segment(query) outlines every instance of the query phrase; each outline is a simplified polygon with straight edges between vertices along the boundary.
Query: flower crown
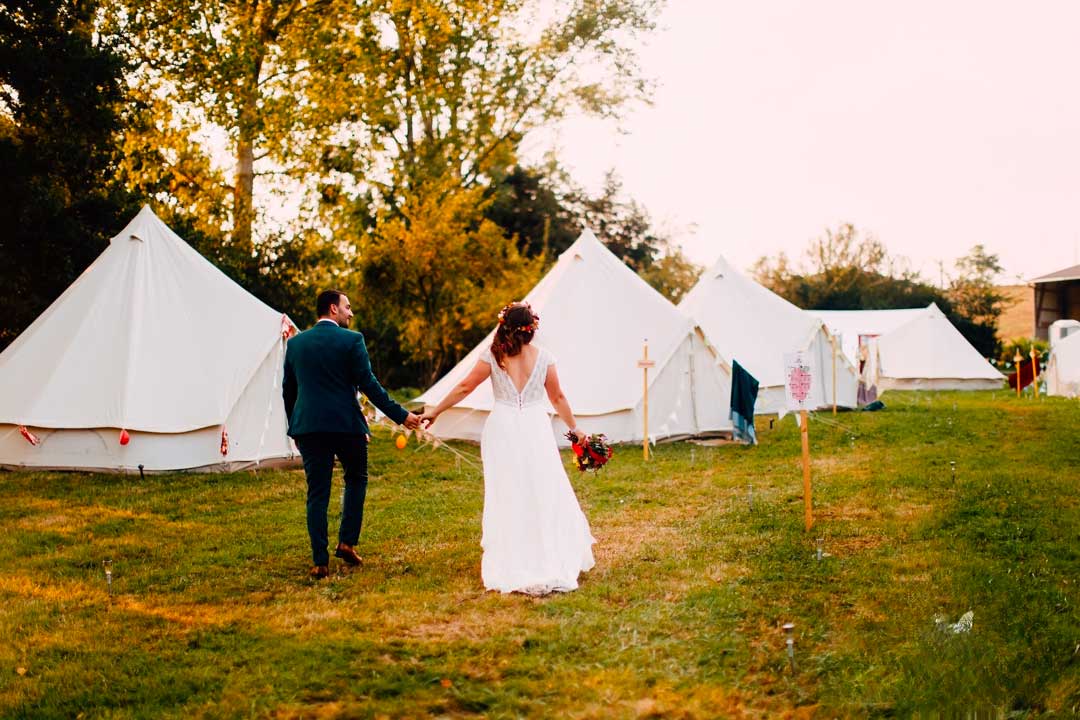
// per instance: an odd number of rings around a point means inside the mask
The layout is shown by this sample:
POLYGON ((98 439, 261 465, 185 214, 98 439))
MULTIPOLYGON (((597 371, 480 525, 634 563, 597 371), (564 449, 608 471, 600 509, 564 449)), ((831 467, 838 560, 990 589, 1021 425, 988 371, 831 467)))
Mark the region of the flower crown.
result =
MULTIPOLYGON (((514 327, 509 330, 512 332, 536 332, 539 325, 539 316, 535 314, 528 302, 523 305, 529 310, 532 320, 529 324, 514 327)), ((502 308, 498 314, 498 322, 500 326, 505 325, 506 319, 506 314, 518 304, 516 303, 510 303, 502 308)))

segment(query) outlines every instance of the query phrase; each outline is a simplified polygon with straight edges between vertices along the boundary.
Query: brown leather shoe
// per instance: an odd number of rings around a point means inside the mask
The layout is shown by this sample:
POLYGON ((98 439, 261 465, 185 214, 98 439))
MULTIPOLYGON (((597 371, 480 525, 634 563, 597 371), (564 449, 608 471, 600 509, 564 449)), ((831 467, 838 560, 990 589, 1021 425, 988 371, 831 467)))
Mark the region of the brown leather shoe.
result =
POLYGON ((324 565, 316 565, 318 566, 313 566, 309 573, 309 577, 316 580, 325 578, 329 576, 328 566, 324 565))
POLYGON ((334 555, 342 560, 349 565, 354 566, 361 564, 362 560, 360 556, 356 552, 353 547, 340 543, 334 553, 334 555))

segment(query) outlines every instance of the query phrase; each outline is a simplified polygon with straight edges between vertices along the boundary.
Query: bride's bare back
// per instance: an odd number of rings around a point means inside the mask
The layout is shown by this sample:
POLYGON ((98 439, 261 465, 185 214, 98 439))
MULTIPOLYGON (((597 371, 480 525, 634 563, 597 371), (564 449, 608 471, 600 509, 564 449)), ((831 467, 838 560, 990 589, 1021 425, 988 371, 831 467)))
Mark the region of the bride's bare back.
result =
POLYGON ((518 392, 522 392, 531 376, 538 358, 539 350, 531 345, 525 345, 517 355, 504 357, 503 364, 506 371, 518 392))

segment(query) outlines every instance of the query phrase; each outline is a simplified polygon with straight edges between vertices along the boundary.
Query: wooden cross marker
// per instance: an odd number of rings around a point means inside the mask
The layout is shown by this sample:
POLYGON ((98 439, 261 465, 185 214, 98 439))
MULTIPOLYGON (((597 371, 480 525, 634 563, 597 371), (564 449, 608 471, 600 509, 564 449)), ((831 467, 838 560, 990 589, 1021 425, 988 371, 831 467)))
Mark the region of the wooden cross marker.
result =
POLYGON ((655 362, 649 360, 648 355, 648 345, 647 338, 644 342, 643 357, 638 361, 637 366, 643 369, 643 422, 644 426, 643 441, 643 457, 645 461, 649 460, 649 435, 648 424, 649 420, 648 409, 648 393, 649 389, 648 378, 648 372, 650 368, 655 367, 655 362))

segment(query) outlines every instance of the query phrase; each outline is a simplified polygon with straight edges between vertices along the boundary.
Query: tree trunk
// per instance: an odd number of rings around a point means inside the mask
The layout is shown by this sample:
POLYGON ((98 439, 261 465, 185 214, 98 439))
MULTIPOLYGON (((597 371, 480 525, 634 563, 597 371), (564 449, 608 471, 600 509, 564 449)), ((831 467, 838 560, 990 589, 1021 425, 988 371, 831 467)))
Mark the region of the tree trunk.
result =
POLYGON ((254 179, 254 157, 259 119, 258 101, 261 70, 268 38, 269 25, 273 16, 273 9, 256 2, 249 7, 246 21, 250 38, 252 55, 243 82, 237 114, 236 170, 233 192, 233 243, 245 250, 253 247, 254 205, 253 201, 254 179))
POLYGON ((249 128, 242 118, 240 125, 239 137, 236 148, 236 173, 233 194, 233 243, 249 248, 253 243, 252 238, 254 214, 253 208, 254 164, 254 150, 249 128))

